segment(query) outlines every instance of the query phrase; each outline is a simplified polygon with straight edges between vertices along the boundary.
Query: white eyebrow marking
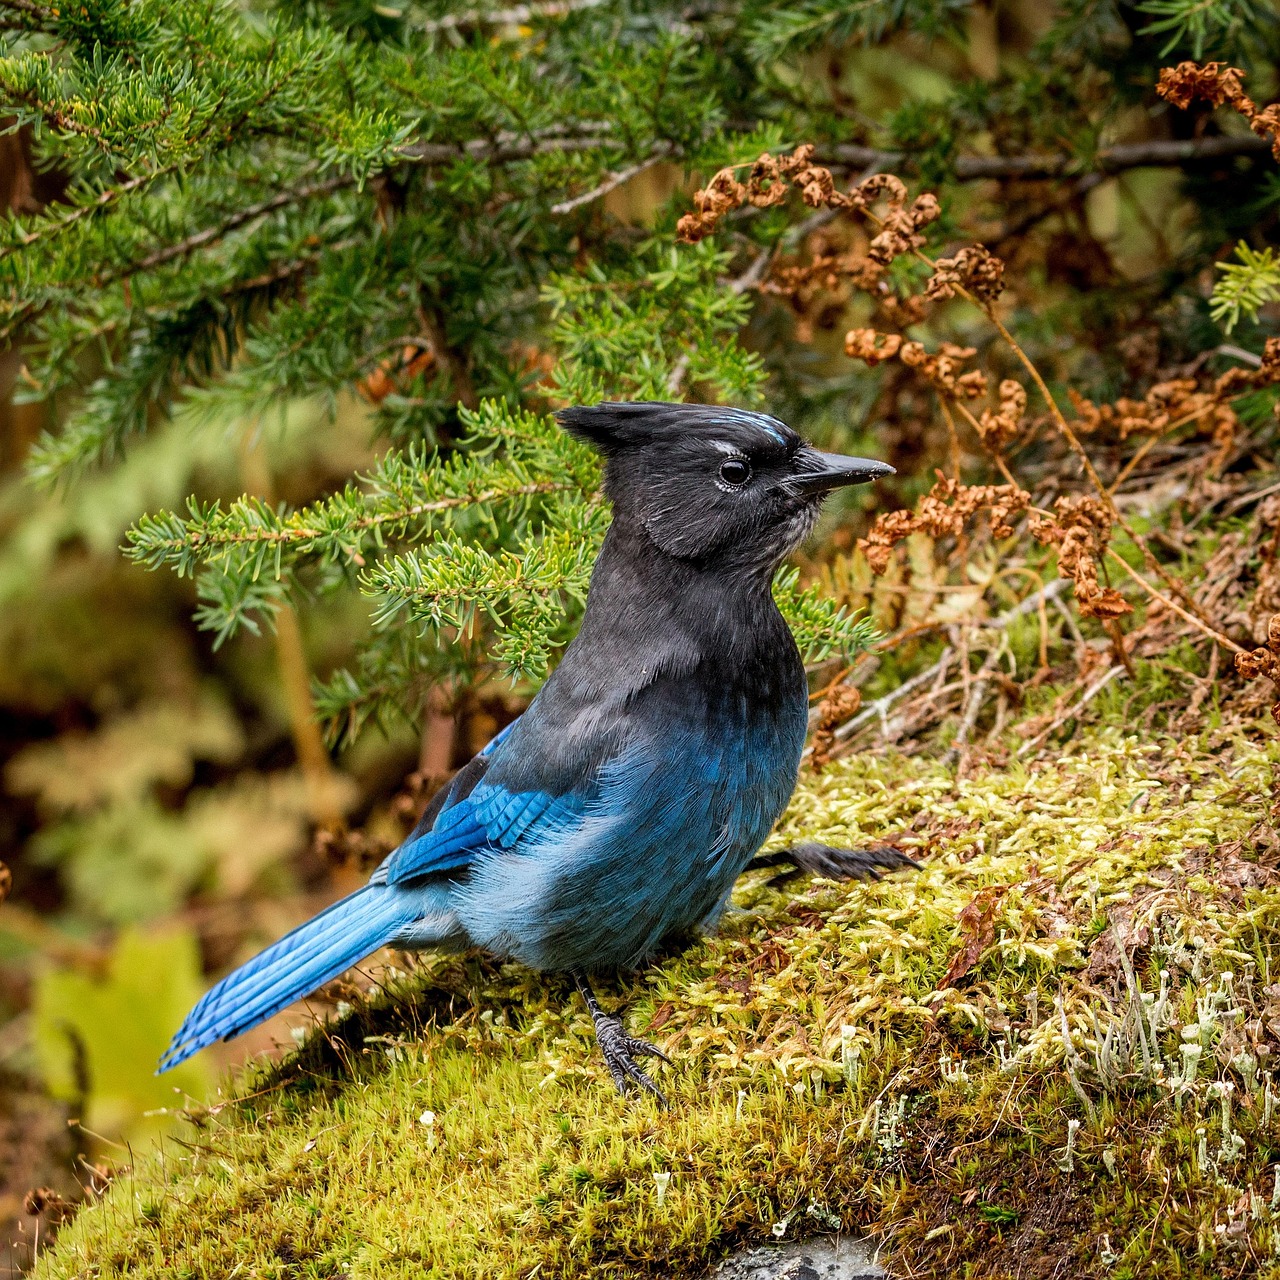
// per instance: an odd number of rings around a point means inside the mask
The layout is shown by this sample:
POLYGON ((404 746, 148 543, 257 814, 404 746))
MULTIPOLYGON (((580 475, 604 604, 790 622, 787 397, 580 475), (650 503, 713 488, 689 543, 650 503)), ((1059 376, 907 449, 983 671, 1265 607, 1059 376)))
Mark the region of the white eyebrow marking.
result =
POLYGON ((714 421, 721 421, 727 423, 738 423, 753 426, 768 434, 778 444, 785 446, 787 442, 786 437, 771 424, 774 420, 767 415, 731 408, 723 409, 714 421))

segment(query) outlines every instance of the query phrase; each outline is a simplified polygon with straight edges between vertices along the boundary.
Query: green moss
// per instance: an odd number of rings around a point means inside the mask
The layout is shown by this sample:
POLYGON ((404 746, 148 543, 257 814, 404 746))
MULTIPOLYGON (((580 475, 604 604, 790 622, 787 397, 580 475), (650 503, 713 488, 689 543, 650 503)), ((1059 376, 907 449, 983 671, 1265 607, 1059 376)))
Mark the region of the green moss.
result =
POLYGON ((594 1050, 586 1012, 564 984, 471 957, 427 958, 393 990, 317 1034, 281 1066, 255 1068, 178 1143, 144 1158, 68 1228, 39 1268, 44 1280, 65 1276, 674 1276, 690 1274, 740 1240, 844 1227, 881 1233, 904 1275, 1280 1276, 1280 1219, 1271 1208, 1279 1114, 1269 1082, 1270 1020, 1279 1016, 1280 877, 1267 818, 1280 765, 1280 747, 1234 731, 1195 741, 1153 740, 1108 728, 1051 762, 974 765, 963 779, 936 762, 887 754, 851 758, 803 780, 776 841, 808 834, 857 845, 894 836, 926 861, 923 872, 868 886, 745 877, 721 933, 653 966, 622 989, 633 1027, 652 1036, 679 1064, 662 1076, 673 1109, 619 1101, 594 1050), (991 937, 971 971, 946 990, 936 989, 963 940, 959 915, 982 889, 999 900, 991 937))

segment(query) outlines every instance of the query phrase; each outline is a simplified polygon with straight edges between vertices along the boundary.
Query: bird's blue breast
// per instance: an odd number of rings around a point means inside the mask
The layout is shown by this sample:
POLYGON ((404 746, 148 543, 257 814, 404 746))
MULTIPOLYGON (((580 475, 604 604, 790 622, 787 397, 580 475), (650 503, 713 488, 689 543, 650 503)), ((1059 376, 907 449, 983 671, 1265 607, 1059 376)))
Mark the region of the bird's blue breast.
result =
MULTIPOLYGON (((747 860, 756 852, 786 805, 794 785, 805 734, 806 704, 802 680, 783 697, 764 700, 726 691, 704 703, 697 697, 664 708, 665 715, 633 715, 631 735, 585 789, 560 799, 560 821, 525 825, 517 843, 480 853, 452 894, 455 913, 473 943, 541 969, 600 969, 633 965, 655 950, 664 938, 716 917, 747 860)), ((477 794, 480 805, 494 802, 477 794)))

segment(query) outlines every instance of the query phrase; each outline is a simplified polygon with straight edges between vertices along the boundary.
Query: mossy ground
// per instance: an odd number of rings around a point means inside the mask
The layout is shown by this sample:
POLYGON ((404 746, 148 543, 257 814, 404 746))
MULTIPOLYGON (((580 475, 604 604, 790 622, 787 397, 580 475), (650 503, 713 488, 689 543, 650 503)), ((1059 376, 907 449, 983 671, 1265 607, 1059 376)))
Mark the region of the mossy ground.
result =
POLYGON ((844 1227, 882 1236, 886 1261, 900 1276, 1280 1276, 1279 1123, 1267 1056, 1280 1031, 1280 852, 1270 822, 1280 776, 1280 745, 1265 730, 1217 729, 1189 741, 1100 727, 1048 761, 971 763, 964 777, 938 761, 887 753, 853 757, 803 779, 777 841, 808 835, 856 845, 893 838, 926 861, 923 872, 869 885, 745 877, 721 931, 606 994, 627 1003, 632 1028, 655 1039, 679 1064, 660 1075, 673 1107, 618 1100, 592 1044, 589 1019, 566 985, 471 957, 427 958, 388 995, 361 1005, 279 1065, 254 1068, 183 1138, 144 1158, 66 1229, 37 1275, 330 1277, 334 1276, 691 1276, 738 1241, 844 1227), (952 988, 937 987, 968 936, 960 915, 974 900, 980 959, 952 988))

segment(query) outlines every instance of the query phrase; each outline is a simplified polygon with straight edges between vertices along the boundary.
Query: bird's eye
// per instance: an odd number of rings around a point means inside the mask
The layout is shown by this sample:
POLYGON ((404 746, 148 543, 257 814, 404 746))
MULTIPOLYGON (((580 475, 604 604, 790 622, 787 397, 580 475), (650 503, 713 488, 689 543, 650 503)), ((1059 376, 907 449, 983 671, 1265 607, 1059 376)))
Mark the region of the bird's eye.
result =
POLYGON ((735 487, 742 487, 751 477, 751 468, 749 463, 744 457, 730 457, 721 464, 719 471, 720 478, 725 484, 735 487))

